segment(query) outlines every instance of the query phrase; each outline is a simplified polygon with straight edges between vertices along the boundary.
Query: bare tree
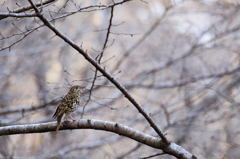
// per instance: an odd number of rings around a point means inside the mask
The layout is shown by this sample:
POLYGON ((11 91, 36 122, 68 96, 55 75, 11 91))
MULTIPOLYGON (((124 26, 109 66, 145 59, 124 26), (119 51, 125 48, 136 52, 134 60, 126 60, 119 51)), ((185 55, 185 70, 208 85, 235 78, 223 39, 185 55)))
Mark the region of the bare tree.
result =
POLYGON ((239 31, 240 27, 239 18, 240 6, 228 1, 215 2, 209 1, 169 1, 163 0, 141 1, 122 0, 118 1, 77 1, 71 0, 59 1, 55 0, 27 1, 15 1, 0 2, 0 76, 1 80, 0 89, 0 132, 1 138, 0 157, 5 158, 30 157, 49 158, 94 158, 153 158, 159 156, 166 159, 171 158, 185 159, 204 158, 208 159, 217 158, 239 158, 238 124, 240 67, 239 62, 239 31), (72 85, 80 85, 85 88, 81 90, 82 105, 75 114, 81 119, 75 121, 66 121, 61 125, 59 133, 55 137, 56 123, 52 118, 53 113, 68 90, 72 85))

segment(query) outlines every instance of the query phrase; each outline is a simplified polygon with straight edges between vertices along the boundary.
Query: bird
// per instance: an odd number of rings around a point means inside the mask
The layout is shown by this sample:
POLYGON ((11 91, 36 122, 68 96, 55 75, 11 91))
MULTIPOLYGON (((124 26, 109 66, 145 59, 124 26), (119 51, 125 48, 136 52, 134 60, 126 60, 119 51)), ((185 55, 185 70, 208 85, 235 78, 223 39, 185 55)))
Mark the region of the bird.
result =
POLYGON ((76 119, 75 119, 71 116, 71 113, 75 111, 79 106, 81 102, 80 98, 80 94, 81 86, 77 85, 71 87, 67 95, 63 98, 61 102, 57 108, 52 118, 56 119, 57 117, 57 123, 56 134, 54 135, 57 135, 59 129, 62 121, 64 117, 68 122, 67 114, 68 115, 70 115, 70 116, 73 121, 78 120, 76 119))

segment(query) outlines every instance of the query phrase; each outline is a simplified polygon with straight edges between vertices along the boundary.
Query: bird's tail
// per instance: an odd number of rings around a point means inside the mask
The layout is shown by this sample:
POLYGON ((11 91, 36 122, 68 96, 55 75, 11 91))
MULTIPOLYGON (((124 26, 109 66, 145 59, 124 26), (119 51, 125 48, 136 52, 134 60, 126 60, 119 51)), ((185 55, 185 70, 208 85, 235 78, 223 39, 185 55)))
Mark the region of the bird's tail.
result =
POLYGON ((62 114, 58 116, 57 119, 57 126, 55 135, 57 135, 59 129, 61 125, 62 119, 64 118, 65 114, 62 114))

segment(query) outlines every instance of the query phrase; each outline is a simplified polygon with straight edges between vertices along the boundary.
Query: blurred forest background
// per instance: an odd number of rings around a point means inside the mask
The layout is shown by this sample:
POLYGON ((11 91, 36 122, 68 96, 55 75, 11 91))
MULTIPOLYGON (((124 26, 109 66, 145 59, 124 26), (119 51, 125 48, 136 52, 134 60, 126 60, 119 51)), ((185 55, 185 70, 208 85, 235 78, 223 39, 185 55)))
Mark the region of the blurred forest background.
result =
MULTIPOLYGON (((233 0, 197 0, 193 1, 171 0, 138 0, 126 2, 112 7, 107 7, 118 1, 104 0, 99 1, 95 0, 58 0, 43 8, 42 13, 61 31, 74 41, 95 58, 104 50, 101 61, 101 65, 124 85, 135 99, 141 104, 171 141, 177 143, 200 159, 238 159, 240 155, 239 105, 240 77, 239 49, 240 45, 240 6, 239 1, 233 0), (106 41, 107 30, 110 26, 110 34, 106 41), (84 8, 78 13, 78 7, 84 8)), ((99 73, 94 83, 95 68, 76 51, 59 38, 36 17, 16 18, 12 17, 0 18, 0 126, 47 122, 53 121, 52 116, 62 98, 72 85, 80 85, 86 88, 81 92, 83 104, 72 116, 80 118, 83 111, 83 107, 86 103, 83 119, 98 119, 120 123, 154 136, 156 134, 143 117, 122 94, 118 89, 99 73)), ((0 158, 101 158, 105 159, 138 158, 157 153, 159 150, 138 143, 130 139, 109 132, 81 129, 72 131, 68 130, 60 131, 56 138, 53 132, 46 133, 6 136, 0 137, 0 158)), ((7 12, 30 4, 27 0, 7 0, 0 2, 0 12, 7 12)), ((168 159, 175 158, 168 155, 155 158, 168 159)), ((34 11, 27 11, 27 13, 34 13, 34 11)))

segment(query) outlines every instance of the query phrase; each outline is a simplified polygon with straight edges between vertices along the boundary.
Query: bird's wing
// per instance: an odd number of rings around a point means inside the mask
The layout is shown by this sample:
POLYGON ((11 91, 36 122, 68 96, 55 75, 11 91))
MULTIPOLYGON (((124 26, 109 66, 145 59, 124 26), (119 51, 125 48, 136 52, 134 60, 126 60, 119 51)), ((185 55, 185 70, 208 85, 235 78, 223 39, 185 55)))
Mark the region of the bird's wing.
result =
POLYGON ((67 94, 63 99, 61 102, 61 103, 58 107, 56 111, 53 116, 54 120, 56 118, 65 112, 66 112, 67 108, 72 106, 75 101, 76 103, 76 97, 77 99, 78 95, 77 93, 70 93, 72 94, 67 94))
POLYGON ((67 94, 64 98, 62 102, 66 104, 67 106, 71 107, 72 106, 75 101, 76 103, 77 97, 78 99, 78 94, 76 93, 70 93, 72 94, 67 94))
POLYGON ((54 119, 63 114, 64 114, 64 113, 67 109, 67 105, 63 103, 61 103, 58 107, 53 116, 54 119))

